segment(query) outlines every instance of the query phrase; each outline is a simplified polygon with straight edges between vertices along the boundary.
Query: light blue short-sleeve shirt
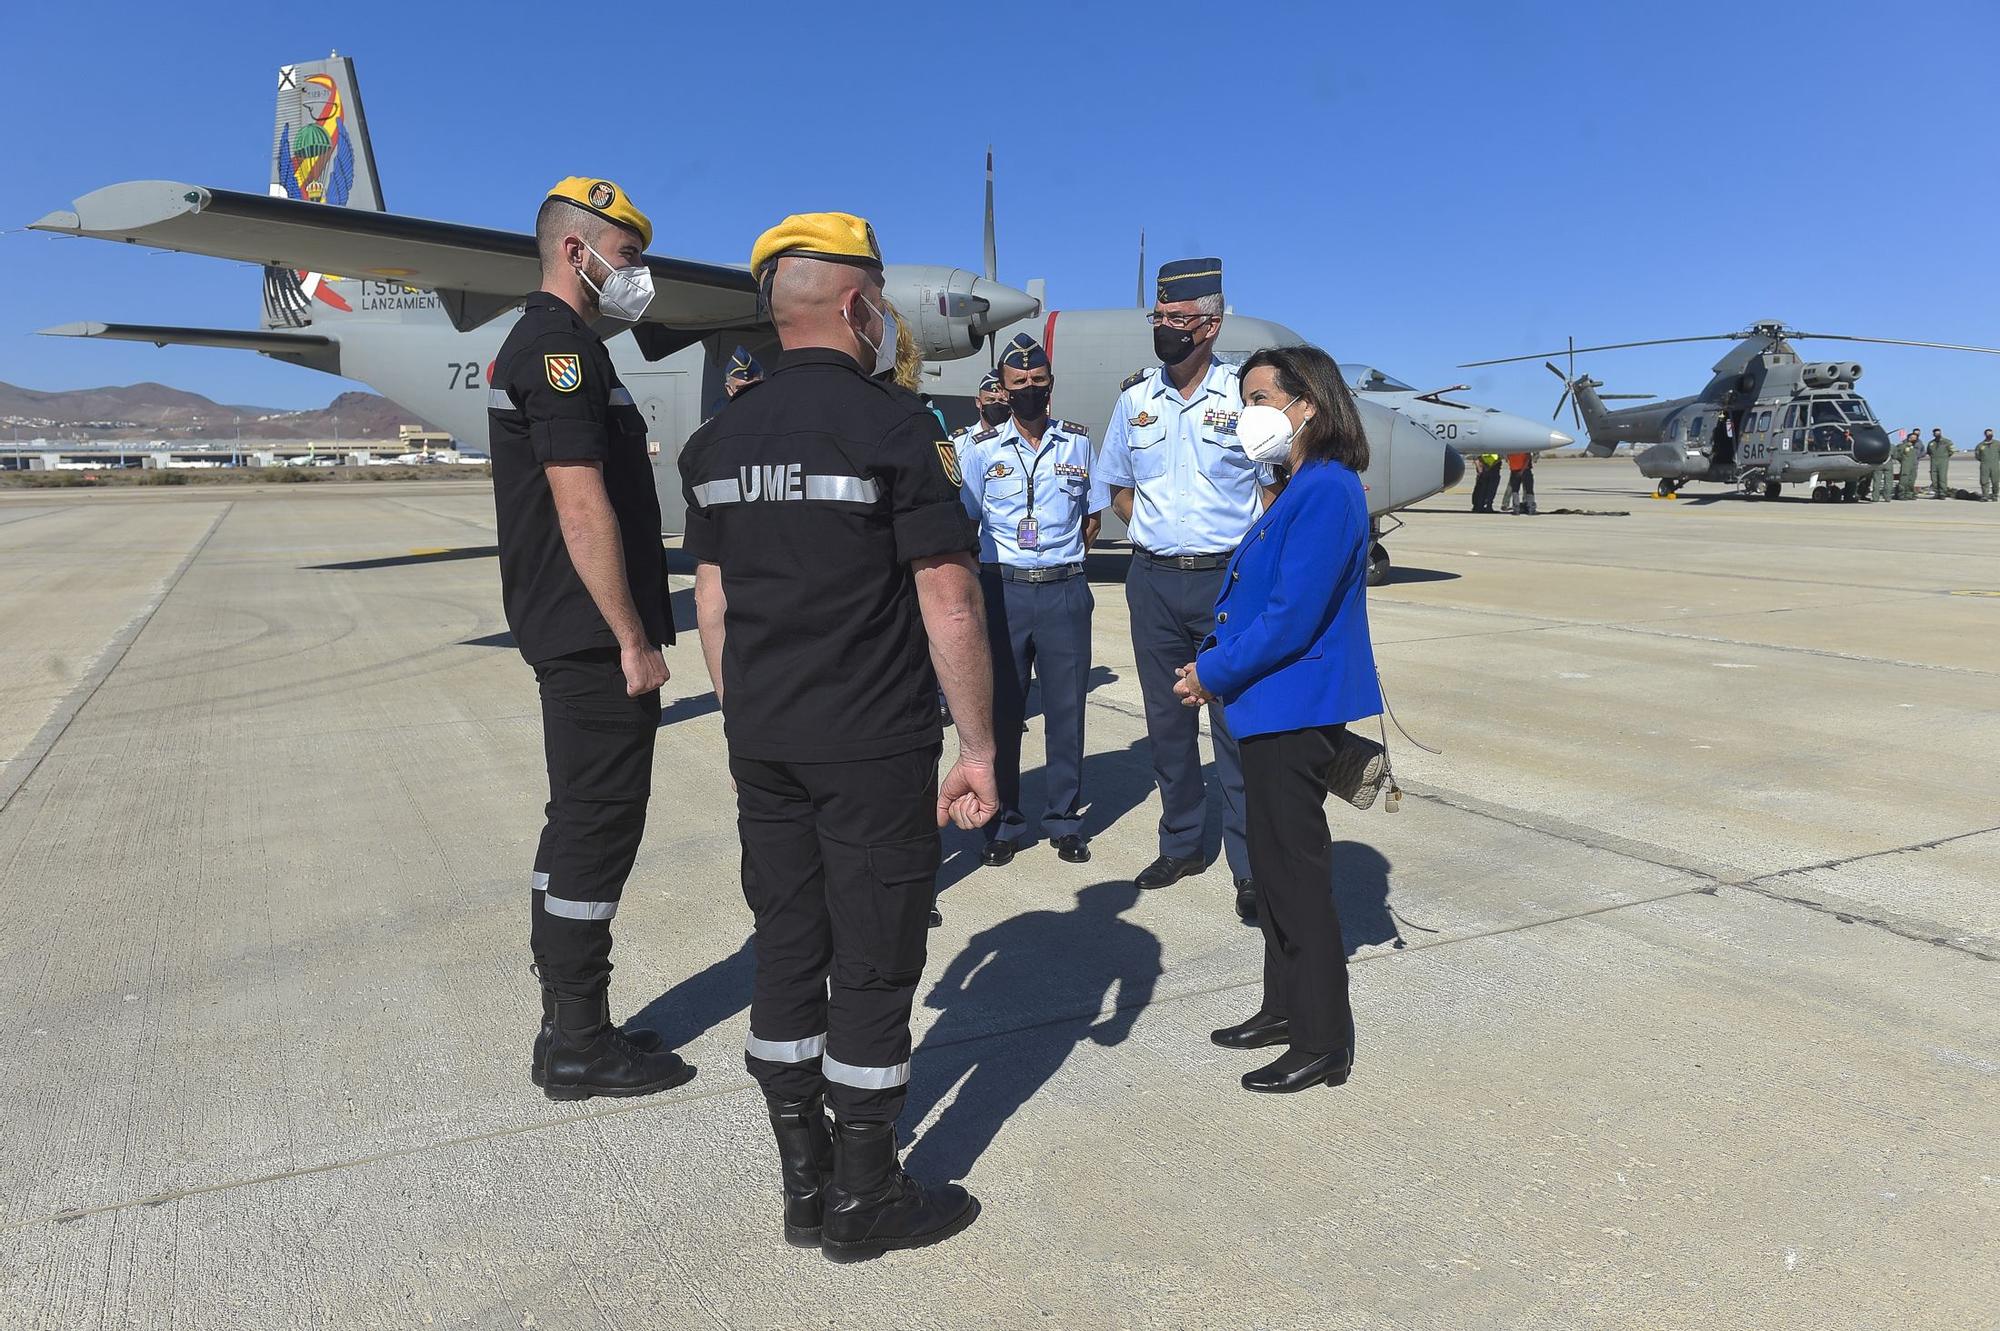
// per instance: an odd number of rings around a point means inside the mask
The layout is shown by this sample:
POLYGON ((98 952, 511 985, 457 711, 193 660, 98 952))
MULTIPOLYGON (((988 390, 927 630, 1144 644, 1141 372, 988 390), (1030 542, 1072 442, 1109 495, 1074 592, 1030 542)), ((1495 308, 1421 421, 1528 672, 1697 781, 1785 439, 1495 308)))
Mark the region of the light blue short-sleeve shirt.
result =
POLYGON ((1250 460, 1235 437, 1242 406, 1238 368, 1212 358, 1208 372, 1184 399, 1166 377, 1165 367, 1155 367, 1128 384, 1115 405, 1098 462, 1098 477, 1106 487, 1131 487, 1135 492, 1128 532, 1134 544, 1158 554, 1217 554, 1234 550, 1263 510, 1261 487, 1275 482, 1273 469, 1250 460))
POLYGON ((1065 421, 1049 420, 1039 446, 1022 435, 1012 419, 1002 425, 970 434, 959 447, 963 502, 968 513, 980 523, 981 561, 1023 568, 1051 567, 1084 560, 1083 524, 1086 518, 1108 506, 1108 489, 1094 475, 1092 443, 1083 428, 1065 421), (1037 544, 1025 550, 1020 543, 1022 521, 1033 516, 1037 544))

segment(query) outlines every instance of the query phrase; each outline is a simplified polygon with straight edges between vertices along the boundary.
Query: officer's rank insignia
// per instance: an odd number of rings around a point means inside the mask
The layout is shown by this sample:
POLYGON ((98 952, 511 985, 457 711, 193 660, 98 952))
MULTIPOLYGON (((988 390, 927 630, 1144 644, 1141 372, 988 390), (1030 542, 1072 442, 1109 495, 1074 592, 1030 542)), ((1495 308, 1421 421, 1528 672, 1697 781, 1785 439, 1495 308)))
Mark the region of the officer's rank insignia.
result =
POLYGON ((1143 411, 1136 416, 1129 418, 1128 424, 1135 428, 1143 428, 1157 422, 1159 418, 1148 412, 1143 411))
POLYGON ((985 473, 985 479, 991 480, 1002 479, 1012 474, 1012 468, 1003 462, 997 462, 985 473))
POLYGON ((559 392, 567 393, 576 390, 582 382, 582 373, 579 354, 546 354, 544 358, 547 380, 551 387, 559 392))
POLYGON ((952 486, 957 487, 963 484, 962 475, 955 449, 949 441, 939 440, 934 444, 946 477, 952 486))
POLYGON ((1131 388, 1145 378, 1149 371, 1142 369, 1127 377, 1121 384, 1121 391, 1131 388))

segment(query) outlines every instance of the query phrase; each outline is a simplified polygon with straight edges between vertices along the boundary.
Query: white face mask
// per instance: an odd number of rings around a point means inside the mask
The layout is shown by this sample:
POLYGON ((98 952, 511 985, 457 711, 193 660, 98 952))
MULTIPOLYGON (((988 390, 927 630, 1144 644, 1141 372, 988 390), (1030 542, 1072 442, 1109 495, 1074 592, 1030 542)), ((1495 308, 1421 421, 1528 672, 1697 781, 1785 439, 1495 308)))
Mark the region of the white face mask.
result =
POLYGON ((654 285, 651 270, 642 264, 624 268, 614 267, 586 243, 587 251, 610 271, 602 288, 591 282, 583 268, 577 269, 580 279, 596 294, 601 313, 608 317, 630 323, 637 323, 654 298, 654 285))
POLYGON ((870 378, 878 377, 894 372, 897 356, 898 328, 895 316, 885 309, 879 309, 864 296, 860 296, 861 303, 880 318, 883 326, 880 341, 871 340, 850 322, 849 326, 859 340, 870 348, 874 358, 874 365, 866 371, 870 378))
POLYGON ((1247 456, 1260 464, 1280 464, 1289 462, 1292 441, 1297 430, 1283 410, 1267 405, 1260 404, 1245 407, 1240 414, 1236 426, 1236 435, 1247 456))

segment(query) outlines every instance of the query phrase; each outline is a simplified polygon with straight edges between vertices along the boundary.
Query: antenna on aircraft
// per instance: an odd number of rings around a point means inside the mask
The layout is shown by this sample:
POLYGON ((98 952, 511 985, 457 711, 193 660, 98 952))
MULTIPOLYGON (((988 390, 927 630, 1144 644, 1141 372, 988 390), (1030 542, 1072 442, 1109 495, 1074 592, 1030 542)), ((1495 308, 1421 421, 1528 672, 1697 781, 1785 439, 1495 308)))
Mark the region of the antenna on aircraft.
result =
POLYGON ((1146 260, 1146 244, 1145 231, 1142 226, 1139 239, 1138 261, 1135 303, 1138 308, 1145 308, 1147 304, 1145 296, 1146 260))

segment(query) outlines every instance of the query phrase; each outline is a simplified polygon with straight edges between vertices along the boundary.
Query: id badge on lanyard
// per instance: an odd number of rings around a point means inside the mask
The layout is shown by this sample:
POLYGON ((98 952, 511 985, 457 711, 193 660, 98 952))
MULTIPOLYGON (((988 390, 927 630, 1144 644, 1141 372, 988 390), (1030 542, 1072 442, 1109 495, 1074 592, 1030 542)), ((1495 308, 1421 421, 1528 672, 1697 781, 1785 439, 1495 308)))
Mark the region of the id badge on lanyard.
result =
POLYGON ((1035 487, 1036 463, 1039 459, 1039 452, 1033 460, 1021 460, 1020 450, 1017 444, 1015 448, 1017 460, 1021 462, 1026 475, 1026 500, 1028 514, 1018 522, 1016 536, 1018 548, 1023 551, 1039 550, 1039 526, 1035 514, 1035 487))

